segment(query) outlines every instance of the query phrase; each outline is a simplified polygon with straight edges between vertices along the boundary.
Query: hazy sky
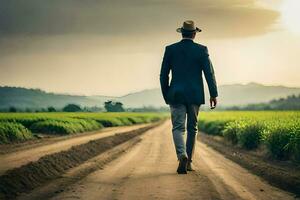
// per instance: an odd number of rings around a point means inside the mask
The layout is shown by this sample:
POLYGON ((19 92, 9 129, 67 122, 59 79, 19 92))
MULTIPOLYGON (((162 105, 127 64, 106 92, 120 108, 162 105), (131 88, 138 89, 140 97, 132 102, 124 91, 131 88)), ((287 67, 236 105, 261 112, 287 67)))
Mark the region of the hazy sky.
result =
POLYGON ((134 91, 150 88, 159 87, 159 73, 162 56, 165 45, 179 41, 181 36, 174 30, 181 25, 184 20, 191 19, 204 31, 197 35, 196 41, 208 46, 215 69, 218 84, 257 82, 267 84, 294 86, 300 86, 299 74, 300 34, 299 14, 300 0, 157 0, 8 0, 0 0, 0 85, 19 86, 43 89, 47 91, 77 94, 88 94, 121 95, 134 91))

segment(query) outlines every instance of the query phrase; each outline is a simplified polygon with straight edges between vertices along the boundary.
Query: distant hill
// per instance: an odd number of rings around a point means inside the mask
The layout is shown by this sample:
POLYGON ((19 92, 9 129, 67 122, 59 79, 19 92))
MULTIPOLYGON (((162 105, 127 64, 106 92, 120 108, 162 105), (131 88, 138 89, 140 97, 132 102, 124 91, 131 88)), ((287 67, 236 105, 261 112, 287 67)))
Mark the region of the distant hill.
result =
MULTIPOLYGON (((274 99, 283 98, 293 94, 297 95, 300 94, 300 88, 296 88, 281 86, 266 86, 261 84, 255 83, 250 83, 248 84, 241 84, 221 85, 218 87, 219 91, 219 96, 218 101, 220 106, 225 106, 223 107, 232 106, 236 106, 245 105, 253 103, 261 103, 268 102, 274 99)), ((159 107, 165 105, 161 95, 160 89, 153 89, 149 90, 145 90, 140 92, 133 93, 122 97, 116 98, 121 101, 126 105, 130 107, 134 107, 137 105, 143 106, 142 105, 148 106, 151 105, 159 107)), ((209 95, 206 87, 206 101, 208 103, 209 95)))
POLYGON ((219 87, 219 99, 220 105, 226 106, 243 105, 254 103, 261 103, 268 102, 274 99, 283 98, 293 94, 297 95, 300 94, 300 88, 293 87, 277 86, 266 86, 261 84, 255 83, 250 83, 246 84, 241 84, 223 85, 219 87))
POLYGON ((257 103, 239 106, 226 107, 225 109, 228 110, 300 110, 300 93, 298 96, 294 95, 288 96, 285 98, 281 98, 272 100, 266 103, 257 103))
POLYGON ((63 108, 66 104, 71 103, 79 104, 83 106, 88 106, 101 105, 97 100, 93 100, 86 96, 68 95, 63 94, 47 93, 41 90, 37 89, 30 89, 15 87, 0 87, 0 109, 7 108, 13 106, 21 109, 30 108, 46 108, 49 106, 53 106, 57 108, 63 108))
MULTIPOLYGON (((121 101, 125 106, 135 108, 137 107, 150 106, 158 107, 165 106, 163 99, 161 95, 160 89, 149 89, 119 97, 97 96, 85 96, 62 94, 48 93, 38 89, 29 89, 17 87, 9 87, 0 87, 0 110, 12 106, 23 109, 28 108, 45 108, 49 106, 53 106, 57 108, 61 108, 69 103, 73 103, 89 107, 94 106, 103 107, 103 103, 107 100, 121 101)), ((293 94, 297 95, 300 94, 300 88, 294 88, 282 86, 267 86, 256 83, 251 83, 247 84, 239 84, 223 85, 219 86, 219 106, 238 106, 250 104, 268 102, 274 99, 283 98, 293 94)), ((210 98, 206 90, 206 99, 210 98)))

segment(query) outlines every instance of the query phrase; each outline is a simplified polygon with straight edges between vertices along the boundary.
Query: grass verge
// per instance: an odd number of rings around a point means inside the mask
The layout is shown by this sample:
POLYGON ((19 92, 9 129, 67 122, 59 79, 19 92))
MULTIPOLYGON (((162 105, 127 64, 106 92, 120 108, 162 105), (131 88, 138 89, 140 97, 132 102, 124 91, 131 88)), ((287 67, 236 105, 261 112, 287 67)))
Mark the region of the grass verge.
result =
POLYGON ((163 113, 127 113, 124 112, 120 113, 0 113, 0 144, 6 144, 32 139, 34 134, 46 134, 63 135, 99 130, 104 127, 108 127, 121 126, 145 123, 155 122, 167 117, 167 115, 163 113))
POLYGON ((267 146, 268 154, 277 159, 282 160, 291 160, 296 162, 300 162, 300 111, 250 111, 248 112, 240 111, 234 112, 225 112, 201 113, 198 126, 200 130, 209 135, 217 135, 222 136, 234 146, 236 145, 248 150, 255 150, 261 145, 267 146))

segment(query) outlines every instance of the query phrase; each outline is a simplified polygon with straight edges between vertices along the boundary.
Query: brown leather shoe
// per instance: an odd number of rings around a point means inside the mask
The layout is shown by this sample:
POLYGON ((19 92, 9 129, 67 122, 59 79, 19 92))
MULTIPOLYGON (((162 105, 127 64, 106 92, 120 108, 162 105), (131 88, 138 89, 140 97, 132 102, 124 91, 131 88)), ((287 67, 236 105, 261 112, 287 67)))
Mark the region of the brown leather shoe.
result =
POLYGON ((179 160, 179 165, 177 171, 178 174, 187 174, 187 162, 188 160, 186 156, 182 156, 179 160))
POLYGON ((195 171, 193 167, 192 162, 188 161, 187 164, 187 171, 195 171))

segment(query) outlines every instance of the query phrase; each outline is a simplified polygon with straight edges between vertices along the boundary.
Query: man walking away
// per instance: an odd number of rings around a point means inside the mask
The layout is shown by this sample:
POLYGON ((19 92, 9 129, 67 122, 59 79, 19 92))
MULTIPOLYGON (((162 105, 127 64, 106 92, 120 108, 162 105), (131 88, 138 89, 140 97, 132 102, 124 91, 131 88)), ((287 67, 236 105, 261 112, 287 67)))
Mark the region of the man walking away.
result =
POLYGON ((193 171, 192 162, 193 154, 195 146, 195 142, 197 133, 197 119, 200 105, 205 103, 202 73, 203 71, 209 89, 210 97, 210 105, 211 109, 215 108, 217 104, 217 100, 216 98, 218 95, 216 82, 213 67, 209 57, 207 47, 193 41, 196 35, 196 32, 201 32, 201 30, 195 26, 193 21, 185 21, 182 27, 177 29, 177 32, 182 33, 182 40, 166 47, 162 63, 160 75, 160 81, 163 97, 166 103, 170 106, 172 126, 172 131, 177 157, 179 161, 179 165, 177 171, 178 174, 185 174, 189 171, 193 171), (187 138, 185 143, 184 136, 186 127, 187 129, 187 138), (171 71, 172 78, 169 84, 169 74, 171 71))

